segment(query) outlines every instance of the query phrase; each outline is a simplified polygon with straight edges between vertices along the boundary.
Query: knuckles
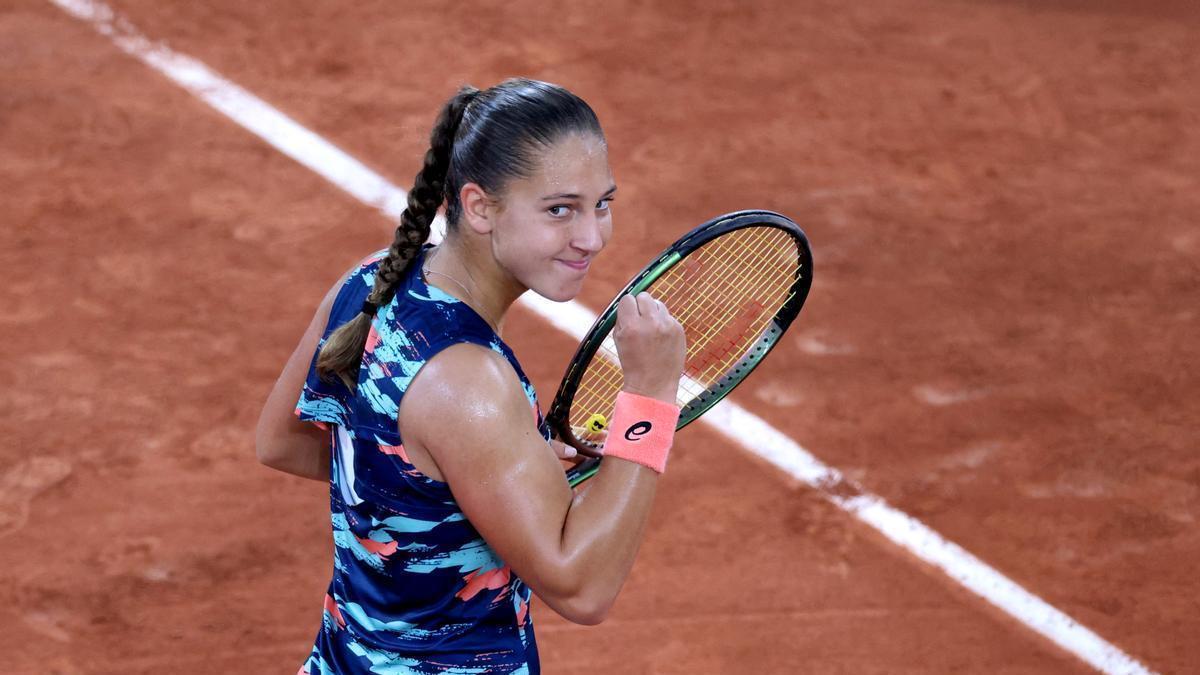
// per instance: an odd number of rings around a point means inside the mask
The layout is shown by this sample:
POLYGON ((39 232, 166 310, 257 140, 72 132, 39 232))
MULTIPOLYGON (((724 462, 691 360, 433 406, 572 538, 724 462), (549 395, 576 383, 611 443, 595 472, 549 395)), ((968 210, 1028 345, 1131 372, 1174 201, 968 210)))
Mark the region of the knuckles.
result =
POLYGON ((627 295, 618 303, 616 324, 613 331, 614 339, 627 343, 645 340, 660 341, 683 341, 685 336, 684 330, 680 322, 672 315, 667 307, 647 292, 643 291, 635 296, 627 295))

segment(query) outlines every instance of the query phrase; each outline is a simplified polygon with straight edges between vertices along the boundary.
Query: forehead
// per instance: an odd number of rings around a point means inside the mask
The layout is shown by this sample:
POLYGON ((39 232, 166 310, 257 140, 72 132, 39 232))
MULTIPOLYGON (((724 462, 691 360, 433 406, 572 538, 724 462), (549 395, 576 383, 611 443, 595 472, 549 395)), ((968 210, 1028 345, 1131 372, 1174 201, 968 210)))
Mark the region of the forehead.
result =
POLYGON ((612 177, 608 159, 606 142, 592 134, 571 134, 559 140, 549 147, 540 148, 534 152, 535 169, 527 179, 515 182, 512 188, 523 191, 528 190, 545 194, 606 192, 612 184, 612 177))

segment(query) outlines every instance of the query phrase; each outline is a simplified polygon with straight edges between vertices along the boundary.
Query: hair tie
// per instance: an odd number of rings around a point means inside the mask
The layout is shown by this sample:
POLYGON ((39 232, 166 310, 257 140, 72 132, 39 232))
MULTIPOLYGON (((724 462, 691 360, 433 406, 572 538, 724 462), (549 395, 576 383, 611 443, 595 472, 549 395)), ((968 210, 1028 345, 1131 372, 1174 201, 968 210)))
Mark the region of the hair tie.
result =
POLYGON ((369 300, 365 300, 362 305, 361 309, 361 313, 368 314, 366 315, 374 317, 376 314, 379 306, 369 300))

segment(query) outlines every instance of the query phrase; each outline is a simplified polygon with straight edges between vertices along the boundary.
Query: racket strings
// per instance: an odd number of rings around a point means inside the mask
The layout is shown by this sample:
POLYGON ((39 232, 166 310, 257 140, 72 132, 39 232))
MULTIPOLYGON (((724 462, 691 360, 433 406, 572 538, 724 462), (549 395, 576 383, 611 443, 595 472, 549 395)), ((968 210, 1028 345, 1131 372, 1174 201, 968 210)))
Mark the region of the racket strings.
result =
MULTIPOLYGON (((683 306, 681 322, 688 326, 702 325, 697 322, 698 315, 705 314, 712 316, 714 306, 719 310, 725 310, 716 322, 710 322, 706 330, 692 345, 696 348, 707 345, 713 336, 720 334, 734 321, 744 317, 745 307, 754 306, 763 309, 772 304, 773 298, 760 296, 748 302, 744 300, 748 290, 759 291, 764 290, 763 281, 775 271, 771 266, 763 265, 748 274, 742 260, 733 259, 741 253, 733 250, 731 246, 724 246, 725 250, 719 250, 714 253, 715 262, 723 273, 720 279, 701 288, 706 292, 699 298, 691 297, 693 304, 683 306)), ((683 292, 695 292, 679 283, 680 275, 673 278, 666 276, 655 285, 654 290, 665 295, 683 292)))
MULTIPOLYGON (((744 296, 748 290, 758 291, 763 290, 771 291, 771 287, 762 283, 776 270, 765 264, 749 274, 737 266, 730 266, 731 276, 726 280, 732 288, 720 289, 714 285, 708 288, 710 297, 701 299, 709 301, 707 305, 697 302, 695 311, 688 312, 685 325, 693 325, 693 316, 696 312, 720 303, 723 293, 732 290, 741 292, 744 296)), ((738 319, 745 317, 745 308, 757 306, 759 314, 774 302, 777 298, 759 296, 755 299, 744 303, 735 311, 725 311, 718 321, 710 324, 706 331, 694 343, 697 349, 701 347, 710 347, 715 336, 724 334, 728 326, 738 319)), ((733 252, 725 251, 727 259, 733 252)))
MULTIPOLYGON (((790 297, 793 283, 802 270, 798 246, 790 234, 774 227, 755 226, 737 230, 710 241, 688 255, 652 283, 647 290, 665 304, 684 327, 688 343, 685 367, 677 403, 682 406, 704 393, 732 370, 769 327, 771 319, 790 297)), ((610 335, 602 344, 581 378, 570 413, 570 424, 579 428, 593 413, 610 414, 623 381, 614 344, 610 335)))
POLYGON ((727 373, 766 329, 770 320, 786 300, 796 273, 797 249, 790 235, 773 228, 750 228, 739 232, 743 237, 728 236, 715 241, 709 264, 719 268, 716 278, 698 289, 678 283, 683 277, 666 275, 651 288, 657 293, 662 293, 670 307, 670 294, 688 294, 687 302, 673 303, 690 308, 680 322, 689 327, 698 327, 702 331, 689 340, 688 370, 692 384, 700 386, 697 396, 727 373), (782 255, 762 255, 763 251, 782 255))

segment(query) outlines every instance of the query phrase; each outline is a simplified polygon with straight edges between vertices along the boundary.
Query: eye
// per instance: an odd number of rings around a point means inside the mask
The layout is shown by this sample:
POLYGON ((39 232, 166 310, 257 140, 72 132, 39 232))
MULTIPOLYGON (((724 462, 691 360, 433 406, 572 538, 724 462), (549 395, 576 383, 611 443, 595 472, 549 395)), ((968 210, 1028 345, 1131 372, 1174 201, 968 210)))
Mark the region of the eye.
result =
POLYGON ((559 204, 548 208, 547 211, 552 217, 560 218, 568 215, 570 208, 568 205, 563 205, 559 204))
POLYGON ((614 197, 608 197, 601 200, 597 203, 596 208, 598 210, 608 210, 614 197))

